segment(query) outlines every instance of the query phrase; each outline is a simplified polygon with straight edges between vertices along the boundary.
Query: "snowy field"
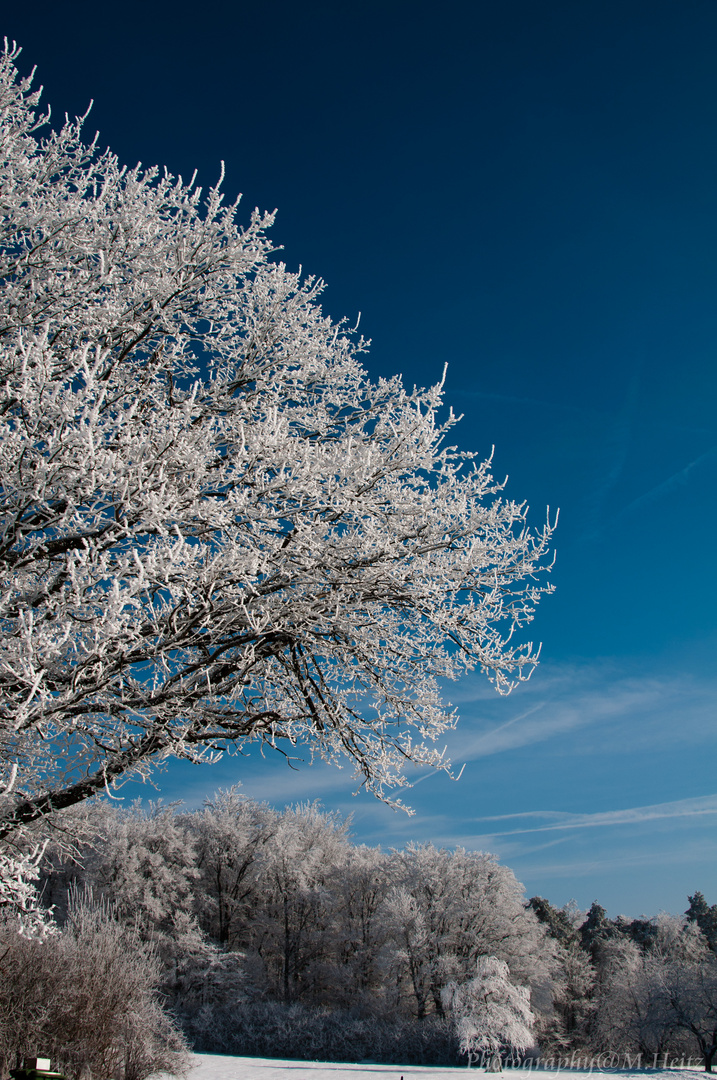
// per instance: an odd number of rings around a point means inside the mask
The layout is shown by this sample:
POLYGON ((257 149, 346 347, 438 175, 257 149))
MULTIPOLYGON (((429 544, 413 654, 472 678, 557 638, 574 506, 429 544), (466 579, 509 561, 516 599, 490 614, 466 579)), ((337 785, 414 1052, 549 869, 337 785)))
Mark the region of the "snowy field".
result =
MULTIPOLYGON (((196 1065, 189 1072, 187 1080, 367 1080, 394 1079, 457 1080, 466 1075, 466 1068, 451 1067, 386 1065, 362 1063, 328 1063, 201 1054, 195 1054, 196 1065)), ((506 1069, 502 1075, 507 1080, 528 1080, 537 1074, 545 1078, 556 1076, 564 1077, 568 1080, 587 1080, 596 1076, 609 1076, 621 1080, 643 1080, 647 1077, 668 1080, 695 1080, 703 1070, 694 1068, 645 1069, 606 1069, 582 1070, 565 1068, 559 1069, 506 1069)), ((476 1068, 470 1070, 476 1078, 491 1076, 482 1069, 476 1068)))

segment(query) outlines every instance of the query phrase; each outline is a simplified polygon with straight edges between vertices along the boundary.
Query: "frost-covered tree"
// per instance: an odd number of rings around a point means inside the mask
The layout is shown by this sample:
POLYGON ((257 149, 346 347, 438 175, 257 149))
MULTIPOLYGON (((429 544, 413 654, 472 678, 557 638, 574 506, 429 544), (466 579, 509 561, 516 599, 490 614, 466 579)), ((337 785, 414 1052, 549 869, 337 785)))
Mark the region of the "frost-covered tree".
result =
POLYGON ((569 1049, 582 1049, 589 1043, 595 1006, 594 999, 595 971, 588 954, 577 944, 573 942, 558 948, 556 971, 550 991, 552 998, 552 1010, 546 1010, 541 1019, 541 1033, 552 1049, 559 1052, 569 1049))
POLYGON ((184 820, 192 837, 196 854, 198 913, 202 925, 214 940, 224 947, 234 948, 241 944, 244 927, 257 903, 256 893, 262 887, 258 881, 264 849, 277 830, 278 812, 241 795, 238 784, 228 790, 221 790, 198 811, 186 815, 184 820))
POLYGON ((113 905, 119 917, 129 921, 137 920, 147 938, 157 941, 172 934, 178 915, 190 915, 194 910, 194 884, 198 875, 192 836, 172 806, 160 804, 150 804, 146 811, 138 804, 126 809, 119 807, 104 825, 110 827, 101 846, 85 853, 83 861, 85 872, 91 871, 91 885, 98 895, 105 896, 113 905))
POLYGON ((717 960, 695 921, 661 915, 652 921, 653 931, 643 948, 628 938, 613 938, 603 948, 594 1030, 595 1042, 603 1045, 606 1036, 622 1047, 640 1050, 649 1059, 668 1054, 700 1053, 706 1071, 710 1073, 717 1053, 717 960))
POLYGON ((331 984, 333 1000, 356 1013, 362 1010, 389 1012, 396 1006, 395 984, 387 977, 391 967, 390 956, 391 924, 387 918, 386 899, 394 884, 395 860, 377 848, 350 845, 345 852, 345 858, 335 869, 332 886, 336 896, 333 932, 333 964, 327 976, 331 984))
POLYGON ((460 984, 451 981, 443 992, 444 1006, 453 1018, 459 1038, 462 1053, 472 1055, 478 1054, 489 1057, 513 1050, 523 1052, 532 1044, 534 1019, 530 1006, 530 992, 526 987, 516 986, 511 980, 508 965, 495 957, 483 956, 478 959, 476 975, 470 981, 460 984))
POLYGON ((43 867, 41 886, 43 898, 54 906, 61 922, 65 916, 68 899, 74 888, 89 888, 96 897, 110 902, 117 917, 139 925, 144 937, 157 942, 172 934, 177 916, 194 914, 197 871, 193 836, 177 811, 177 805, 149 804, 144 808, 138 802, 126 808, 119 802, 97 801, 76 806, 55 818, 53 835, 59 833, 61 841, 50 844, 43 867), (70 848, 62 840, 62 834, 78 837, 70 848))
POLYGON ((666 951, 657 976, 673 1016, 675 1026, 696 1050, 701 1054, 706 1072, 712 1072, 713 1063, 717 1057, 717 959, 695 924, 689 922, 680 935, 673 934, 674 947, 666 951))
POLYGON ((332 933, 336 903, 331 887, 337 868, 345 861, 348 844, 346 836, 348 823, 337 814, 322 811, 317 803, 287 808, 280 817, 275 832, 266 845, 263 856, 264 865, 260 883, 260 898, 246 931, 246 942, 261 960, 266 989, 286 1003, 305 997, 317 997, 324 988, 324 970, 331 955, 332 933))
POLYGON ((697 924, 713 952, 717 952, 717 905, 708 905, 703 894, 698 891, 693 896, 688 896, 689 906, 685 914, 688 922, 697 924))
POLYGON ((430 844, 412 845, 394 855, 394 877, 397 884, 386 905, 396 947, 395 960, 413 999, 415 1012, 420 1017, 431 1011, 442 1012, 442 990, 452 979, 462 983, 469 979, 479 956, 492 955, 507 963, 515 981, 532 986, 537 991, 554 970, 555 947, 531 909, 526 907, 523 888, 510 869, 499 864, 493 856, 480 852, 439 849, 430 844))
POLYGON ((547 900, 539 896, 533 896, 528 905, 553 939, 556 962, 551 985, 549 989, 552 1000, 549 1007, 542 1009, 538 1019, 538 1035, 541 1048, 561 1053, 567 1050, 583 1049, 589 1041, 591 1022, 594 1011, 593 993, 596 973, 589 953, 580 943, 579 925, 584 921, 584 915, 573 901, 557 909, 547 900))
POLYGON ((658 945, 650 950, 643 950, 630 939, 620 938, 611 941, 605 948, 598 982, 592 1030, 593 1043, 597 1047, 615 1045, 627 1051, 635 1050, 645 1055, 645 1063, 665 1053, 672 1045, 675 1029, 674 1017, 664 986, 663 976, 669 963, 664 949, 658 945))
POLYGON ((415 1060, 453 1059, 458 1043, 451 1017, 444 1014, 445 984, 465 985, 475 976, 477 959, 490 955, 506 964, 512 985, 528 987, 539 1038, 564 1048, 576 1033, 574 1023, 555 1038, 552 1032, 569 977, 562 949, 536 917, 513 874, 489 855, 422 845, 388 853, 350 843, 347 821, 311 803, 278 811, 246 798, 236 788, 219 793, 200 810, 184 811, 178 806, 123 807, 116 800, 79 804, 56 816, 56 828, 81 829, 88 838, 71 858, 55 850, 42 882, 43 893, 55 906, 60 923, 74 889, 85 886, 101 897, 115 897, 115 915, 154 947, 162 968, 160 989, 185 1028, 207 1050, 262 1053, 285 1024, 323 1034, 313 1050, 330 1038, 332 1056, 340 1051, 332 1025, 340 1015, 359 1025, 349 1039, 358 1049, 374 1030, 384 1041, 381 1055, 400 1053, 392 1039, 415 1038, 415 1060), (266 1037, 247 1034, 266 1021, 266 1037), (334 1015, 328 1029, 320 1016, 334 1015))
POLYGON ((398 378, 371 382, 357 358, 365 344, 320 312, 320 281, 303 280, 274 259, 266 231, 273 218, 254 212, 245 227, 237 223, 237 203, 224 207, 219 185, 208 192, 154 169, 123 168, 111 153, 83 143, 79 120, 43 136, 37 93, 15 71, 16 49, 5 50, 0 72, 0 762, 19 762, 18 784, 1 812, 0 836, 83 799, 171 754, 201 762, 230 745, 257 739, 286 750, 301 741, 327 760, 351 759, 362 782, 381 795, 402 782, 403 762, 442 763, 433 742, 455 719, 440 697, 437 680, 480 668, 505 692, 538 662, 531 645, 514 642, 545 588, 535 580, 547 553, 550 527, 533 532, 526 526, 526 507, 504 499, 489 467, 445 441, 457 419, 438 420, 443 385, 407 392, 398 378))

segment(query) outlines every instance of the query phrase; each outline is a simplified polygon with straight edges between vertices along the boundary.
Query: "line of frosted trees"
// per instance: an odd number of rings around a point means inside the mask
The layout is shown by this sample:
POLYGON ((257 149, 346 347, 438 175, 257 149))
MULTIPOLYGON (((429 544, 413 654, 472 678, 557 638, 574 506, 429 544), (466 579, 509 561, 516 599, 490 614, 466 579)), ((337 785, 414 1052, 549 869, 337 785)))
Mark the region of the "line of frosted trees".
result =
POLYGON ((54 856, 41 881, 43 896, 62 922, 79 889, 111 903, 121 923, 141 925, 143 937, 154 946, 163 964, 162 992, 195 1047, 226 1052, 338 1058, 374 1057, 440 1061, 455 1059, 458 1041, 444 1002, 446 987, 470 981, 479 958, 489 956, 501 962, 508 987, 531 987, 548 1005, 550 980, 557 974, 556 949, 534 913, 526 907, 522 890, 511 871, 486 854, 440 850, 428 845, 389 853, 350 842, 347 821, 312 804, 279 811, 245 798, 236 789, 221 794, 199 811, 185 812, 176 807, 122 810, 104 802, 68 815, 73 830, 101 836, 78 844, 75 857, 54 856))
MULTIPOLYGON (((2 1006, 0 1047, 7 1060, 18 1050, 18 1001, 38 1001, 37 982, 52 967, 54 982, 48 997, 64 1003, 64 1036, 71 1026, 67 1002, 102 986, 119 986, 113 971, 144 981, 142 1038, 128 1037, 122 1070, 125 1080, 139 1080, 159 1064, 176 1070, 181 1067, 182 1038, 197 1050, 346 1061, 368 1059, 403 1063, 458 1063, 462 1048, 479 1054, 518 1052, 544 1058, 612 1053, 642 1055, 643 1064, 699 1057, 709 1069, 717 1047, 717 907, 710 908, 699 893, 691 898, 687 919, 609 920, 595 903, 587 914, 534 897, 528 903, 512 872, 487 854, 436 849, 432 844, 386 852, 350 842, 347 822, 310 804, 280 811, 242 797, 238 789, 221 793, 199 811, 159 805, 148 810, 101 803, 64 815, 64 842, 47 851, 41 891, 61 930, 42 941, 29 941, 5 928, 3 964, 15 987, 2 1006), (62 965, 71 976, 72 992, 62 990, 62 965), (95 989, 82 988, 93 971, 95 989), (67 856, 67 839, 73 837, 74 855, 67 856)), ((43 1032, 44 1046, 55 1037, 48 1016, 25 1019, 26 1053, 43 1032)))

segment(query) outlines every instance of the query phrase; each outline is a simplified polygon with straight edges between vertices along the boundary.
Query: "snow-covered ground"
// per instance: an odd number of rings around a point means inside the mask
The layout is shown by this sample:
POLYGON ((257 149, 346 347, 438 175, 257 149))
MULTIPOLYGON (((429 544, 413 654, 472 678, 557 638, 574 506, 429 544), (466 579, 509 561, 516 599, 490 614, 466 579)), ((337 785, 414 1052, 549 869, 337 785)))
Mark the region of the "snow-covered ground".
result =
MULTIPOLYGON (((381 1076, 389 1080, 413 1080, 459 1080, 466 1077, 466 1068, 451 1067, 386 1065, 363 1063, 329 1063, 240 1057, 206 1054, 195 1054, 195 1067, 190 1070, 187 1080, 380 1080, 381 1076)), ((506 1069, 502 1075, 505 1080, 529 1080, 537 1074, 546 1080, 558 1076, 567 1080, 595 1080, 596 1076, 614 1077, 618 1080, 661 1080, 696 1080, 700 1068, 638 1069, 601 1069, 596 1066, 592 1071, 569 1068, 521 1069, 506 1069)), ((476 1079, 491 1076, 482 1069, 476 1068, 470 1070, 476 1079)))

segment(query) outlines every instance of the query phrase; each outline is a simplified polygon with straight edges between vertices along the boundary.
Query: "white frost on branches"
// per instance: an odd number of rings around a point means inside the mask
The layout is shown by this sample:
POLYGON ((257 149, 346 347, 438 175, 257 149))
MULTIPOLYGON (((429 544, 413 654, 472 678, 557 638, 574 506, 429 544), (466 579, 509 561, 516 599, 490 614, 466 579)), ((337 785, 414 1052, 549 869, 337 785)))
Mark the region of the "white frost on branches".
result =
MULTIPOLYGON (((0 920, 12 922, 23 937, 43 937, 55 930, 50 918, 50 912, 41 906, 38 892, 34 883, 39 877, 39 866, 48 843, 37 845, 30 851, 0 850, 0 920)), ((0 793, 0 800, 9 797, 17 779, 18 769, 16 764, 11 767, 5 787, 0 793)))
POLYGON ((445 988, 442 995, 444 1008, 452 1015, 460 1042, 461 1052, 465 1054, 482 1054, 491 1057, 507 1050, 525 1051, 532 1043, 534 1019, 530 1006, 530 992, 528 988, 514 985, 511 981, 508 964, 494 957, 484 956, 477 959, 477 976, 462 985, 451 981, 445 988))
POLYGON ((16 73, 17 50, 5 48, 0 73, 0 766, 19 763, 16 797, 0 822, 1 837, 173 754, 197 761, 255 739, 287 750, 302 742, 326 760, 351 759, 363 784, 384 798, 404 782, 403 763, 443 764, 434 742, 456 719, 440 698, 438 681, 478 667, 505 693, 538 662, 531 645, 512 641, 547 588, 536 579, 548 552, 551 528, 530 532, 525 506, 504 500, 488 466, 445 442, 457 418, 438 419, 443 385, 407 392, 398 377, 371 382, 357 358, 365 344, 321 313, 321 281, 303 280, 274 259, 266 231, 273 218, 255 211, 246 227, 237 224, 237 203, 224 207, 219 185, 208 192, 154 169, 121 168, 113 154, 82 143, 80 120, 40 138, 36 91, 16 73))
POLYGON ((0 852, 0 917, 11 921, 24 937, 41 937, 53 932, 55 928, 50 919, 48 911, 41 906, 35 882, 39 876, 39 865, 45 850, 45 845, 39 845, 29 852, 21 854, 0 852))

